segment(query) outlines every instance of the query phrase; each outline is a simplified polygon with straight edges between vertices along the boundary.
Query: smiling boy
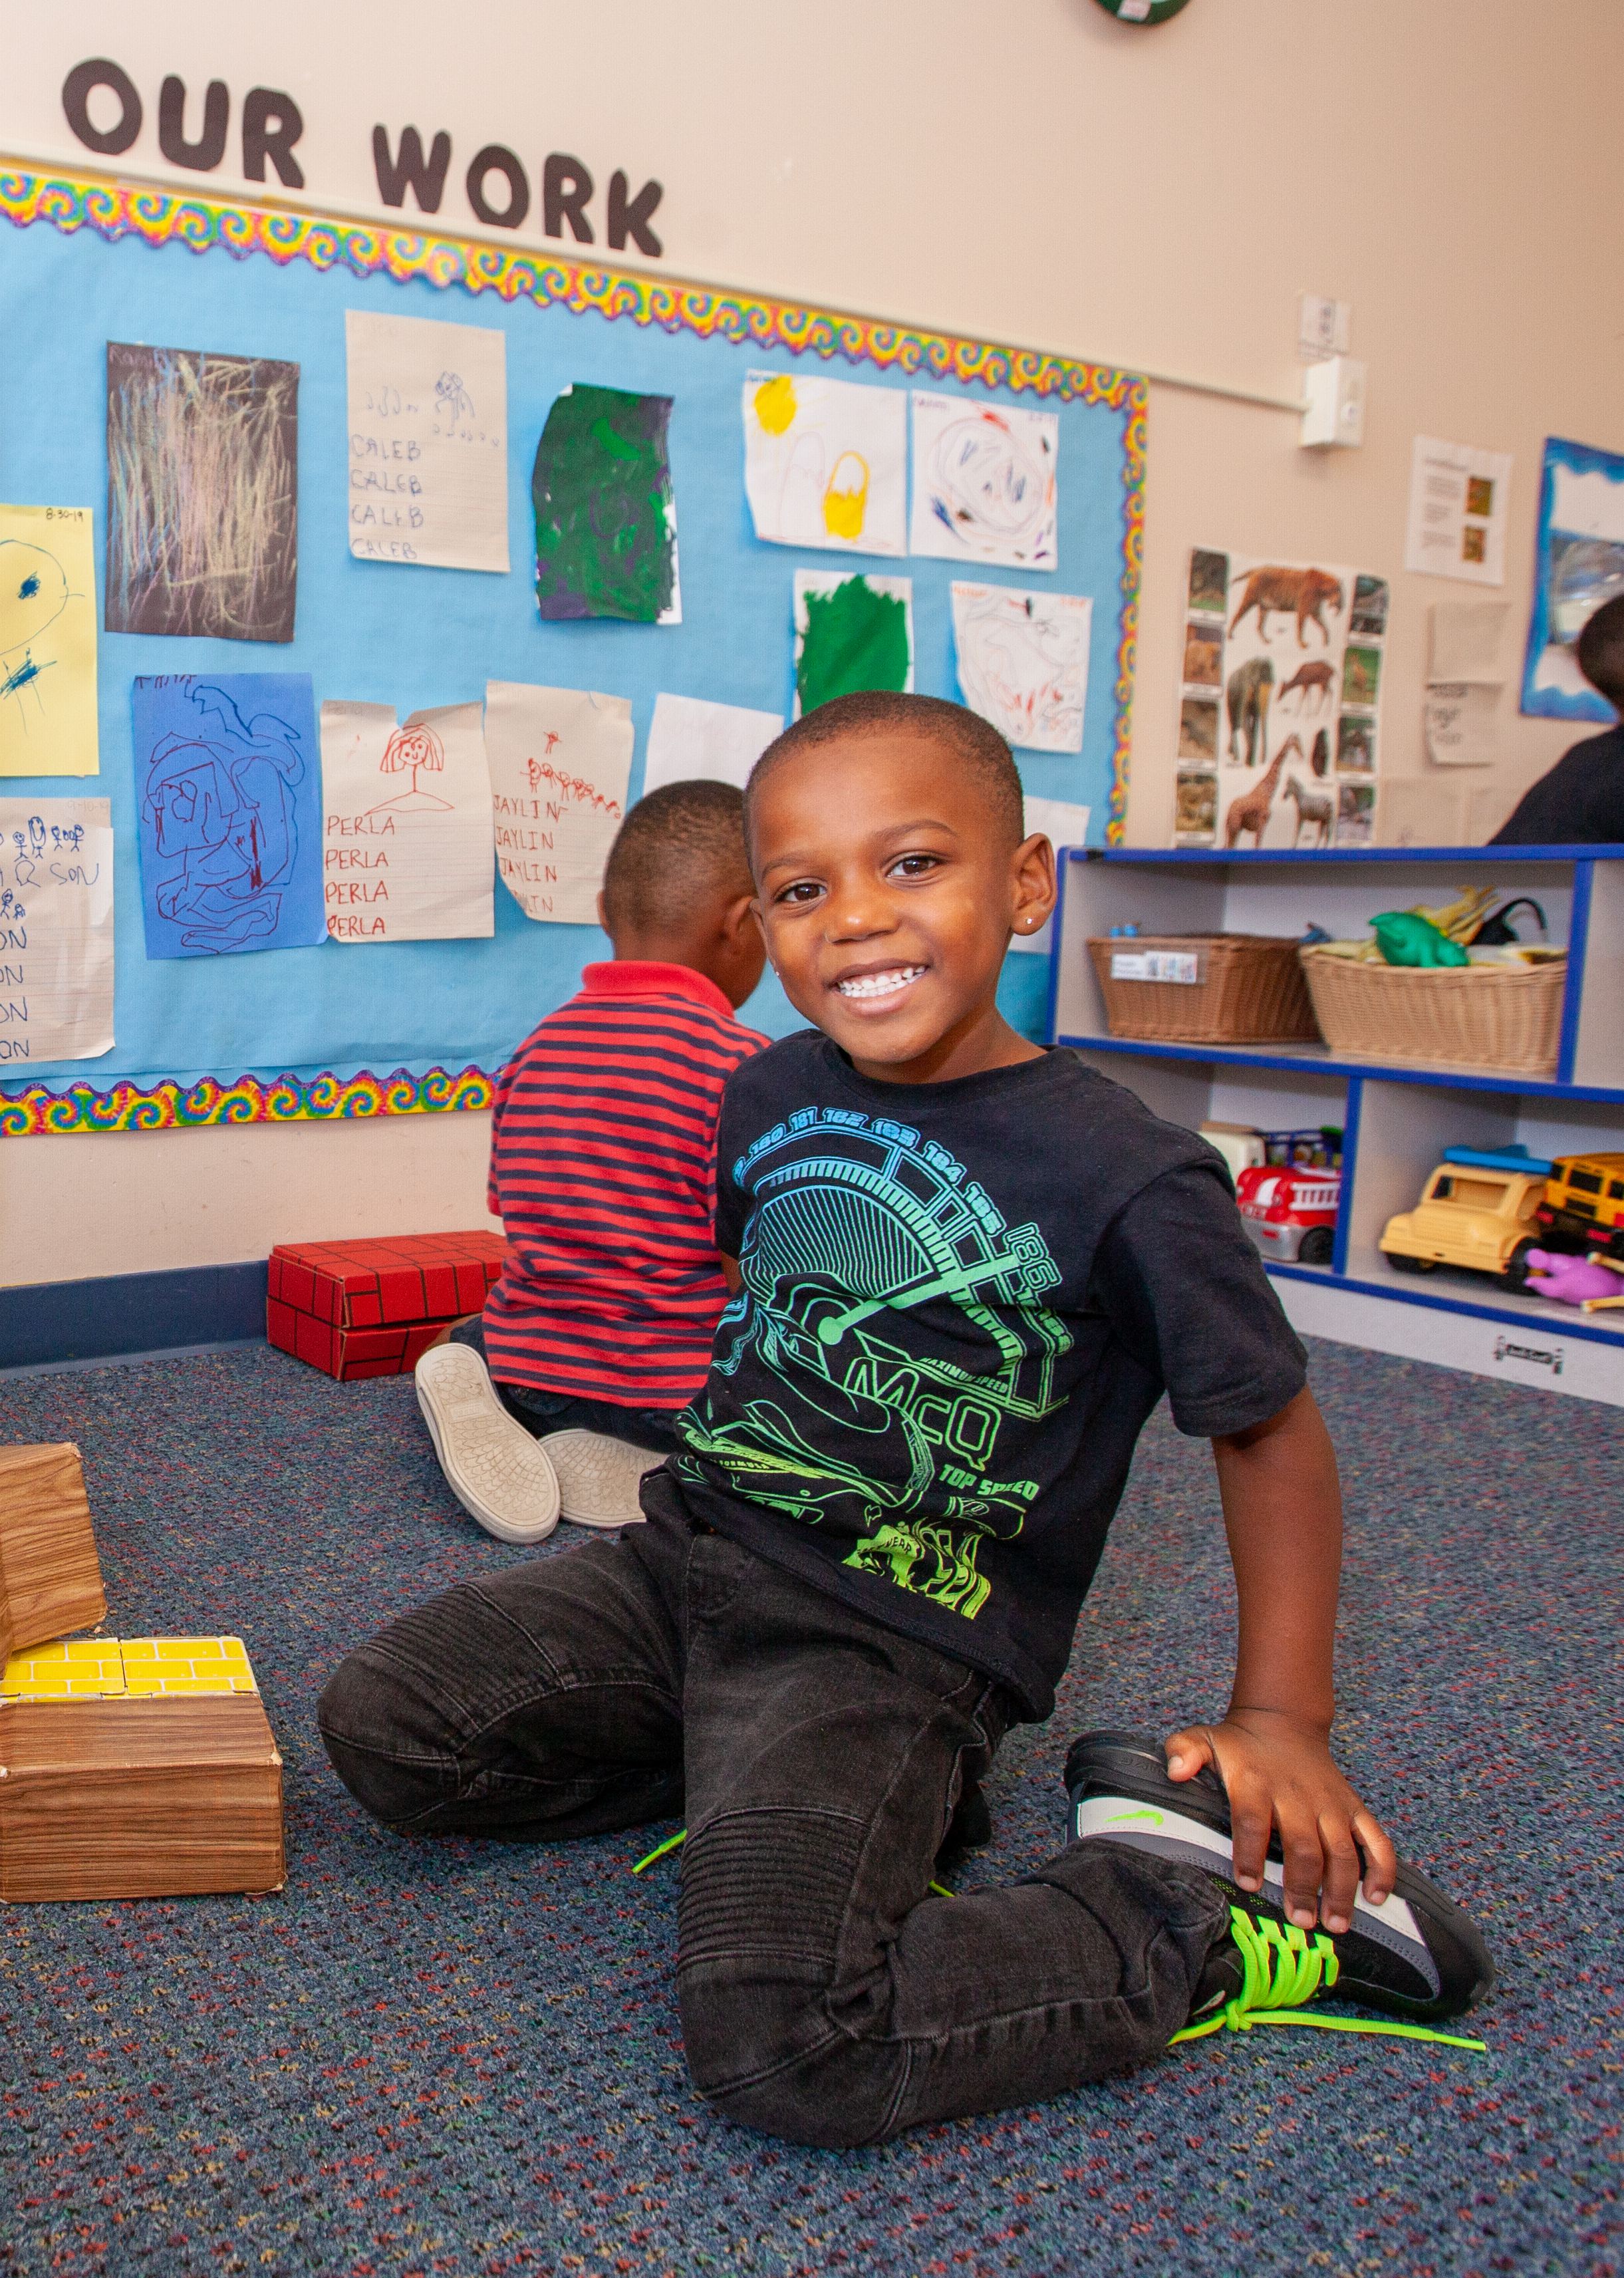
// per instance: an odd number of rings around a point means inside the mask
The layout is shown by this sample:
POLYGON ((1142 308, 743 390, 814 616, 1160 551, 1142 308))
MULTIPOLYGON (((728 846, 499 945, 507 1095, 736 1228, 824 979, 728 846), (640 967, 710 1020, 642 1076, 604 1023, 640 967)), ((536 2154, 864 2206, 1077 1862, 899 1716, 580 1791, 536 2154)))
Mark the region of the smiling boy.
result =
POLYGON ((805 2142, 858 2144, 922 2122, 1033 2099, 1151 2059, 1173 2039, 1326 1991, 1412 2019, 1454 2015, 1492 1980, 1486 1953, 1465 1916, 1395 1854, 1328 1751, 1340 1525, 1335 1463, 1292 1336, 1241 1226, 1218 1158, 1065 1051, 1041 1051, 1003 1021, 995 993, 1010 936, 1039 928, 1054 905, 1053 849, 1024 831, 1019 782, 1006 745, 974 715, 925 698, 852 696, 809 714, 764 753, 746 793, 746 824, 764 940, 790 1001, 816 1025, 744 1064, 728 1081, 720 1131, 717 1241, 740 1274, 703 1391, 678 1425, 679 1452, 643 1483, 645 1527, 458 1589, 396 1624, 338 1671, 321 1708, 328 1750, 355 1793, 399 1831, 557 1840, 685 1810, 677 1974, 688 2061, 699 2091, 732 2118, 805 2142), (1011 1724, 1046 1718, 1142 1425, 1165 1390, 1179 1429, 1212 1440, 1240 1607, 1236 1681, 1225 1716, 1155 1746, 1124 1734, 1086 1735, 1071 1752, 1071 1841, 1022 1883, 948 1900, 930 1894, 934 1858, 1011 1724))

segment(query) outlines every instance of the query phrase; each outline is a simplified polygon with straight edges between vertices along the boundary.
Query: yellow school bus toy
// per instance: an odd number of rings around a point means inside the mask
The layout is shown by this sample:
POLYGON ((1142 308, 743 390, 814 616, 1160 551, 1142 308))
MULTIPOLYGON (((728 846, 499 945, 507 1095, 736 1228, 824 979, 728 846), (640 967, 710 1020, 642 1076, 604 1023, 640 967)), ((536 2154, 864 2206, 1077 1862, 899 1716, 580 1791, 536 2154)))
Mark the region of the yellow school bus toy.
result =
POLYGON ((1544 1197, 1536 1213, 1544 1241, 1549 1247, 1587 1253, 1592 1250, 1624 1259, 1624 1152, 1579 1155, 1555 1158, 1546 1180, 1544 1197))
POLYGON ((1544 1231, 1537 1214, 1553 1165, 1518 1146, 1497 1150, 1445 1149, 1443 1162, 1430 1175, 1415 1209, 1393 1216, 1384 1227, 1378 1244, 1394 1270, 1421 1273, 1444 1265, 1494 1275, 1513 1288, 1526 1286, 1528 1253, 1538 1244, 1544 1231))

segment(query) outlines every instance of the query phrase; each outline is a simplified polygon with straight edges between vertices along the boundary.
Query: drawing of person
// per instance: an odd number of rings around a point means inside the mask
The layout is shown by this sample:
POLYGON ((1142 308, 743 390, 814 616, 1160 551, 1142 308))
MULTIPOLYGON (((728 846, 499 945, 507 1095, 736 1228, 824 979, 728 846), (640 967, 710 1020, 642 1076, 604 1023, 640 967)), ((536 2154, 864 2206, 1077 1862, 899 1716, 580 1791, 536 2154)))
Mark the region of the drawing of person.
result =
POLYGON ((23 540, 0 540, 0 696, 21 699, 26 692, 33 692, 37 703, 39 676, 55 661, 53 657, 36 658, 34 649, 42 634, 64 613, 70 597, 65 575, 53 555, 23 540))

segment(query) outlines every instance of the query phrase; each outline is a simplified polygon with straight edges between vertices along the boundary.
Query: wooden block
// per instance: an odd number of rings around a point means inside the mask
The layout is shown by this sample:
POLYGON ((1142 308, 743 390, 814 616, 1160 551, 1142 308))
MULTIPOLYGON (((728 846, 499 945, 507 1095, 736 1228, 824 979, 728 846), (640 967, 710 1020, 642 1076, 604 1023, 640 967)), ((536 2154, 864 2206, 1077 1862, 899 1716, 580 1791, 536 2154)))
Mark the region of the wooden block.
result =
POLYGON ((106 1604, 79 1450, 72 1442, 0 1447, 0 1662, 29 1646, 98 1624, 105 1617, 106 1604))
MULTIPOLYGON (((131 1691, 108 1698, 13 1699, 0 1706, 0 1900, 103 1900, 275 1890, 286 1880, 282 1826, 281 1760, 257 1692, 157 1693, 131 1691)), ((235 1640, 138 1640, 136 1645, 225 1644, 235 1640)))

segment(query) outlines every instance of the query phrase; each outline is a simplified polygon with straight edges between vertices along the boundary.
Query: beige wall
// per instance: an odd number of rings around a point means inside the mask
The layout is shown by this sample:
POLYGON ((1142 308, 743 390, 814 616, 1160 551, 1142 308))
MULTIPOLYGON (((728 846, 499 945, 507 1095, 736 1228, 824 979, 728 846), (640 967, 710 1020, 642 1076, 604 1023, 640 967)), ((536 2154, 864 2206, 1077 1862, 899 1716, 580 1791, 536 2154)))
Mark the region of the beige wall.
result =
MULTIPOLYGON (((1624 13, 1613 0, 1201 0, 1154 32, 1120 28, 1089 0, 820 2, 816 10, 744 0, 629 0, 617 9, 476 4, 450 41, 438 0, 290 1, 269 17, 171 0, 156 29, 109 0, 86 0, 69 22, 13 27, 0 107, 0 143, 70 152, 55 95, 67 65, 89 53, 118 57, 149 90, 171 68, 291 88, 312 120, 312 185, 354 201, 365 179, 346 173, 374 115, 449 127, 463 149, 491 138, 583 149, 666 181, 660 222, 672 269, 1003 339, 1293 395, 1297 294, 1310 289, 1352 302, 1354 352, 1369 364, 1368 441, 1357 453, 1300 454, 1291 416, 1158 386, 1151 399, 1148 525, 1129 836, 1163 844, 1171 814, 1170 744, 1185 553, 1194 540, 1355 563, 1393 577, 1396 611, 1384 707, 1384 771, 1422 775, 1418 705, 1428 603, 1477 592, 1401 571, 1411 437, 1420 432, 1514 454, 1506 676, 1515 684, 1526 619, 1539 447, 1546 432, 1624 448, 1619 368, 1616 87, 1624 61, 1624 13)), ((484 1118, 451 1117, 351 1127, 27 1141, 0 1148, 0 1281, 61 1278, 263 1255, 272 1239, 481 1223, 484 1118)), ((1571 738, 1560 725, 1518 719, 1510 695, 1502 758, 1481 801, 1489 827, 1571 738)))

